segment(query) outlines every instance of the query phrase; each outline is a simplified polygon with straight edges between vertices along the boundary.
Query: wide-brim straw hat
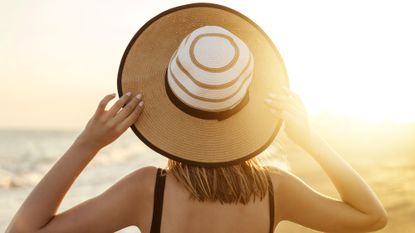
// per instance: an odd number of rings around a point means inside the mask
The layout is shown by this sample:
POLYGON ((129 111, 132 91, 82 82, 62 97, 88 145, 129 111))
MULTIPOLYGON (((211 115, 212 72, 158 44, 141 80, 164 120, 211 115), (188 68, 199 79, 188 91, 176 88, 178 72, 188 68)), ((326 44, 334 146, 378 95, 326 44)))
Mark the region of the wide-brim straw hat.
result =
POLYGON ((279 93, 282 86, 288 86, 288 80, 284 63, 278 51, 271 40, 261 28, 246 16, 230 8, 221 5, 206 3, 195 3, 168 9, 148 21, 133 37, 125 51, 120 64, 117 83, 119 97, 128 92, 135 94, 142 92, 145 104, 140 117, 131 127, 140 140, 156 152, 171 159, 188 164, 211 167, 233 165, 249 159, 264 151, 274 140, 282 125, 282 120, 275 117, 264 102, 269 92, 279 93))

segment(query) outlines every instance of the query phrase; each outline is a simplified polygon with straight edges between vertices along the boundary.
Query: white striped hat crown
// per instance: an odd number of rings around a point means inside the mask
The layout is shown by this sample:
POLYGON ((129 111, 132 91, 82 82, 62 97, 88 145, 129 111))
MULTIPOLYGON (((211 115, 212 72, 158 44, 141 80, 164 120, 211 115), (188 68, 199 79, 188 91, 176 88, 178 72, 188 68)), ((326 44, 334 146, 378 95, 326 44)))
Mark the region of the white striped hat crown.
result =
POLYGON ((223 28, 218 26, 204 26, 193 31, 186 37, 183 40, 173 55, 168 65, 167 78, 169 87, 177 98, 189 107, 204 111, 213 112, 219 112, 232 109, 240 103, 246 94, 253 77, 254 60, 251 52, 246 44, 234 34, 223 28))

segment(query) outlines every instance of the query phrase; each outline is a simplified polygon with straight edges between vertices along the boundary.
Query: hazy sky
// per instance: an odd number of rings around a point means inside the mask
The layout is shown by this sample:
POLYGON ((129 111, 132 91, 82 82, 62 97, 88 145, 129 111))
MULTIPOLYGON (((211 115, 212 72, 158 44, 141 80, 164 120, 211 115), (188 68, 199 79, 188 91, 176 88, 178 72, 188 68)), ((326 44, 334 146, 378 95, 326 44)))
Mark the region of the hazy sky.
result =
MULTIPOLYGON (((231 7, 247 15, 263 28, 273 40, 285 61, 292 89, 299 93, 312 115, 321 111, 337 112, 364 119, 404 121, 415 120, 415 71, 414 67, 415 55, 415 8, 411 1, 352 0, 346 1, 319 0, 253 1, 236 1, 214 1, 231 7)), ((138 29, 149 19, 165 9, 191 1, 150 1, 46 0, 40 1, 0 0, 0 127, 15 128, 82 128, 93 113, 98 102, 105 94, 116 92, 116 80, 119 63, 127 44, 138 29)))

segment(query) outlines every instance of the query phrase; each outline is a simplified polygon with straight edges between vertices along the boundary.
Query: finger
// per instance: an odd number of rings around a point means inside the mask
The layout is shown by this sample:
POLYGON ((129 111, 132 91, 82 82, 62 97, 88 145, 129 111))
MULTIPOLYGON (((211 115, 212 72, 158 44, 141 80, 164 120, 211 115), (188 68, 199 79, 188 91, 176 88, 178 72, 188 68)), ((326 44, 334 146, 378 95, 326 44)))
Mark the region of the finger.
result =
POLYGON ((298 109, 301 109, 304 113, 306 108, 305 107, 301 100, 301 99, 297 94, 293 93, 294 94, 290 97, 285 96, 281 95, 278 95, 271 93, 268 95, 271 100, 272 98, 272 101, 280 101, 287 102, 293 105, 298 109))
POLYGON ((284 96, 288 96, 286 92, 282 89, 281 89, 277 90, 278 91, 268 93, 268 97, 273 98, 284 96))
POLYGON ((104 111, 105 113, 105 109, 110 100, 111 100, 115 97, 115 93, 107 95, 100 101, 100 102, 96 110, 96 114, 98 115, 103 113, 104 111))
POLYGON ((291 114, 285 111, 279 111, 274 109, 270 109, 270 112, 276 117, 284 121, 293 122, 295 122, 296 117, 291 114))
POLYGON ((278 91, 280 92, 272 92, 268 93, 268 98, 275 99, 287 98, 291 98, 293 96, 289 94, 288 94, 283 91, 278 91))
POLYGON ((277 90, 277 93, 271 92, 270 94, 269 92, 269 97, 274 98, 279 96, 283 96, 291 98, 294 98, 296 95, 298 98, 298 94, 297 94, 293 91, 289 89, 290 88, 283 86, 285 87, 281 87, 283 88, 277 90))
POLYGON ((290 115, 299 119, 300 119, 307 115, 306 114, 295 109, 281 109, 270 107, 270 111, 275 112, 273 111, 280 112, 285 112, 290 115))
POLYGON ((114 123, 115 124, 119 124, 131 114, 139 103, 142 98, 142 94, 140 93, 137 95, 128 102, 126 106, 122 108, 122 110, 117 113, 113 119, 114 123))
POLYGON ((276 108, 278 110, 284 110, 290 112, 294 114, 307 114, 306 110, 303 105, 299 104, 297 101, 292 98, 285 97, 281 96, 277 96, 274 98, 269 98, 265 99, 265 103, 270 107, 276 108))
POLYGON ((275 108, 279 110, 283 110, 299 112, 305 112, 305 110, 295 104, 292 100, 288 100, 283 98, 280 98, 270 99, 269 98, 265 100, 265 103, 269 106, 275 108))
POLYGON ((114 117, 117 113, 128 101, 131 95, 131 92, 128 92, 122 96, 116 101, 112 107, 108 110, 107 115, 108 118, 114 117))
POLYGON ((123 132, 126 130, 137 121, 141 113, 143 108, 144 108, 144 101, 140 101, 140 102, 136 107, 132 113, 123 121, 118 125, 118 131, 119 129, 122 133, 123 132))
POLYGON ((279 89, 274 92, 272 92, 268 93, 268 96, 272 98, 274 98, 280 96, 288 97, 293 96, 294 93, 290 90, 284 87, 279 89))
POLYGON ((283 111, 277 111, 273 110, 275 111, 271 111, 272 115, 277 118, 281 120, 286 124, 293 124, 298 121, 297 117, 287 112, 283 111))
POLYGON ((296 102, 304 107, 305 107, 300 97, 297 93, 286 87, 284 87, 282 88, 285 93, 292 98, 296 100, 296 102))
POLYGON ((296 107, 286 102, 278 101, 274 101, 272 102, 267 102, 268 107, 273 108, 280 111, 284 110, 286 111, 294 112, 299 112, 302 110, 296 109, 296 107))

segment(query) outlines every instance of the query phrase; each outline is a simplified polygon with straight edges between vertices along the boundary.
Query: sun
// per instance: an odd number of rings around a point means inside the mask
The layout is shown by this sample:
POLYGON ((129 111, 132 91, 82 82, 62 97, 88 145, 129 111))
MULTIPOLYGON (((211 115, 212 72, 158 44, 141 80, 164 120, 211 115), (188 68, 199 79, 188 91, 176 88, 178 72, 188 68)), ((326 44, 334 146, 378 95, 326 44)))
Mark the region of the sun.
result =
MULTIPOLYGON (((315 115, 324 112, 334 113, 359 120, 374 122, 388 122, 403 123, 415 121, 415 110, 411 100, 415 100, 415 92, 408 91, 415 83, 407 81, 404 84, 408 86, 401 85, 399 88, 391 88, 392 85, 385 84, 379 81, 375 89, 373 83, 360 80, 359 88, 342 84, 341 86, 337 85, 328 86, 324 84, 324 80, 315 79, 311 84, 297 89, 304 102, 310 115, 315 115), (318 95, 314 94, 318 91, 318 95), (325 88, 320 87, 325 86, 325 88)), ((296 82, 301 82, 301 80, 294 81, 293 88, 295 87, 296 82)))

